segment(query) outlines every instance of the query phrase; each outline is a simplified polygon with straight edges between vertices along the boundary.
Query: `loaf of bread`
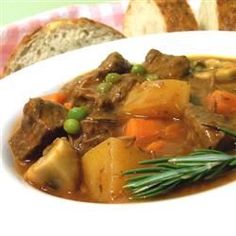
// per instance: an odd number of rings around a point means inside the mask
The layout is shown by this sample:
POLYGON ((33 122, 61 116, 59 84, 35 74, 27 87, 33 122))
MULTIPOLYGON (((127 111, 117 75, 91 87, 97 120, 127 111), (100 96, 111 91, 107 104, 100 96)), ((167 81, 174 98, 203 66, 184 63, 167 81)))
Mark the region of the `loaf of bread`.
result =
POLYGON ((236 1, 234 0, 202 0, 200 10, 199 17, 199 21, 201 29, 208 30, 221 30, 236 31, 236 1))
POLYGON ((124 34, 127 36, 133 36, 146 34, 153 33, 165 32, 180 31, 198 30, 198 25, 194 15, 187 1, 185 0, 170 0, 166 1, 162 0, 130 0, 128 8, 125 14, 124 25, 124 34))
POLYGON ((75 49, 90 45, 122 38, 124 37, 121 33, 110 27, 101 23, 96 22, 85 18, 81 18, 76 20, 59 20, 51 22, 34 32, 30 35, 24 37, 22 41, 13 54, 9 60, 5 68, 4 72, 3 77, 11 73, 29 65, 58 54, 64 53, 64 52, 75 49))

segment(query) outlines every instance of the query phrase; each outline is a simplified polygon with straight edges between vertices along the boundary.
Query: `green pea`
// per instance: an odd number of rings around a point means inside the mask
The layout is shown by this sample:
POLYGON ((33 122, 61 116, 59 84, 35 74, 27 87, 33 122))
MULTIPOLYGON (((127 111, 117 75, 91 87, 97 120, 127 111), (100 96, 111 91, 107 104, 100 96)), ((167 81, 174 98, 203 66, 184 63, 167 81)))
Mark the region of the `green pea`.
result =
POLYGON ((146 80, 151 81, 159 80, 160 79, 158 75, 155 75, 150 74, 146 75, 146 80))
POLYGON ((144 75, 146 72, 146 70, 144 66, 140 64, 134 64, 131 69, 131 73, 137 74, 140 75, 144 75))
POLYGON ((200 61, 193 61, 191 64, 190 71, 191 73, 200 72, 204 71, 206 69, 206 65, 202 62, 200 61))
POLYGON ((80 122, 78 120, 74 119, 68 119, 64 121, 63 127, 65 131, 69 134, 78 134, 80 130, 80 122))
POLYGON ((68 119, 72 119, 81 120, 83 119, 88 115, 89 111, 87 107, 85 106, 81 106, 79 107, 73 107, 73 108, 69 110, 67 117, 68 119))
POLYGON ((104 94, 108 92, 109 92, 110 88, 111 90, 112 84, 107 82, 103 82, 97 86, 97 91, 102 94, 104 94))
POLYGON ((117 82, 121 79, 121 75, 117 73, 108 73, 105 78, 105 81, 109 83, 113 83, 112 84, 117 82))

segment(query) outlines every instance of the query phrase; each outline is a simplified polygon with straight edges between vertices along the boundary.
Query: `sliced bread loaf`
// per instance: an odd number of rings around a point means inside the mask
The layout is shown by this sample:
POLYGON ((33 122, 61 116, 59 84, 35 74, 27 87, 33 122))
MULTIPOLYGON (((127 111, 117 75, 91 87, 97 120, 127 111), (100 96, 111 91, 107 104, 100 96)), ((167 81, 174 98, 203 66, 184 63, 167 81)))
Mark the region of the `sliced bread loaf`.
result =
POLYGON ((24 37, 22 41, 13 54, 7 64, 4 71, 4 76, 5 76, 24 67, 55 55, 63 53, 67 51, 79 48, 90 45, 122 38, 124 37, 121 33, 110 27, 101 23, 96 22, 85 18, 81 18, 76 20, 59 20, 49 23, 31 34, 25 37, 24 37))
POLYGON ((208 30, 223 30, 236 31, 236 1, 234 0, 202 0, 200 9, 199 18, 200 25, 201 29, 208 30))
POLYGON ((181 31, 198 30, 198 25, 194 15, 187 1, 185 0, 170 0, 166 1, 160 0, 130 0, 128 8, 125 15, 124 24, 124 34, 127 36, 133 36, 154 33, 162 32, 181 31))

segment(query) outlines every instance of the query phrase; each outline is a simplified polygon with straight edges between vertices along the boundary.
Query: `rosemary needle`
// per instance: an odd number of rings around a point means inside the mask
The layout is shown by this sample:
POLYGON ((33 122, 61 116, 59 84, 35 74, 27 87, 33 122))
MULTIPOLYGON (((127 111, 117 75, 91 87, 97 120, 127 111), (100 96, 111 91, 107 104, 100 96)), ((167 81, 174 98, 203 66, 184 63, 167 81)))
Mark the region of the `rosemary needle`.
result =
POLYGON ((179 187, 180 185, 193 183, 193 182, 212 179, 230 170, 236 169, 236 157, 219 151, 208 149, 202 149, 204 150, 199 150, 182 157, 169 157, 143 161, 139 164, 145 164, 145 167, 126 171, 125 170, 124 175, 129 175, 126 183, 124 187, 130 191, 132 199, 143 199, 165 194, 179 187))

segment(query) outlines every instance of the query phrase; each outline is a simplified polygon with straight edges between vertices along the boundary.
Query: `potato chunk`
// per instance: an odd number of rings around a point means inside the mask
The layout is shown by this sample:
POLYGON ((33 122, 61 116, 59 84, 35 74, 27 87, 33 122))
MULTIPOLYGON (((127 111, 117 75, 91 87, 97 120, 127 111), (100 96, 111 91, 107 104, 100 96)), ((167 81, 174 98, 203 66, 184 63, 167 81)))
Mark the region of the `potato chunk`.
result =
POLYGON ((136 86, 129 94, 121 109, 121 113, 129 113, 135 115, 139 115, 152 117, 165 118, 171 118, 175 117, 178 118, 182 116, 185 109, 189 101, 190 92, 190 88, 188 83, 184 81, 176 80, 160 80, 158 81, 147 81, 141 84, 136 86))
POLYGON ((40 188, 56 190, 58 192, 71 192, 75 191, 78 185, 79 181, 79 177, 80 171, 77 154, 68 141, 64 138, 59 138, 54 141, 52 145, 45 149, 44 154, 41 158, 30 167, 25 174, 25 179, 40 188))
POLYGON ((122 187, 124 184, 125 179, 122 175, 122 171, 138 167, 138 162, 145 159, 148 159, 148 156, 141 151, 135 147, 128 145, 128 141, 123 140, 116 138, 111 137, 90 150, 82 158, 82 164, 84 181, 90 195, 93 200, 99 202, 109 202, 118 201, 125 196, 124 191, 122 187))

